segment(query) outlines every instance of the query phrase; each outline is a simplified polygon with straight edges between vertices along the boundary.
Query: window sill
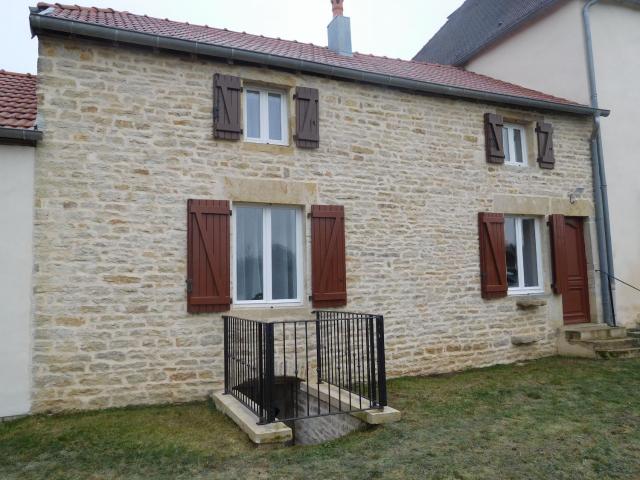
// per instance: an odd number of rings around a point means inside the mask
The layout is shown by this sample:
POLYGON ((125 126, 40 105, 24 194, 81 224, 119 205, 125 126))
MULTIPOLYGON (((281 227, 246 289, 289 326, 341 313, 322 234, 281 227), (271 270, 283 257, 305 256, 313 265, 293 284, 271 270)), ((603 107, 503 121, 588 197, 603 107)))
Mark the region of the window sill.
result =
POLYGON ((287 154, 291 155, 294 151, 292 144, 281 144, 283 145, 262 143, 248 141, 244 141, 242 144, 242 149, 253 152, 287 154))
POLYGON ((257 139, 245 138, 244 139, 245 143, 257 144, 259 145, 280 146, 289 146, 289 142, 285 141, 284 142, 272 141, 265 141, 257 139))
POLYGON ((518 169, 526 169, 528 166, 528 164, 524 163, 507 162, 505 161, 503 165, 507 167, 510 167, 518 169))
POLYGON ((512 289, 508 290, 508 296, 519 297, 535 296, 539 296, 544 295, 544 291, 542 290, 510 290, 512 289))
POLYGON ((300 302, 275 303, 258 302, 254 303, 234 303, 233 306, 238 309, 254 309, 258 308, 265 309, 291 308, 304 307, 304 303, 300 302))
POLYGON ((258 305, 232 305, 232 315, 236 315, 241 317, 245 317, 257 320, 261 320, 306 319, 311 318, 311 310, 310 305, 302 304, 279 304, 275 305, 269 304, 262 304, 258 305))

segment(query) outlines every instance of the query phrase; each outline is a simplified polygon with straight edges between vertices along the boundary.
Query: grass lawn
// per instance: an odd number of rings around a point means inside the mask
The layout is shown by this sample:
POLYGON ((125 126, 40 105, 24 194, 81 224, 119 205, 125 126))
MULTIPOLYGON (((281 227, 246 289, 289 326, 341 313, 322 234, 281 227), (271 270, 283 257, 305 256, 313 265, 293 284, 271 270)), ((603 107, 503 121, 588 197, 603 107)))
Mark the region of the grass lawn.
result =
POLYGON ((207 403, 172 406, 121 409, 59 416, 38 416, 0 425, 0 479, 183 479, 200 478, 241 479, 415 479, 575 479, 640 478, 640 360, 597 361, 549 358, 521 365, 499 366, 441 377, 395 379, 389 383, 390 404, 404 412, 402 422, 361 432, 321 446, 301 447, 255 447, 232 423, 207 403))

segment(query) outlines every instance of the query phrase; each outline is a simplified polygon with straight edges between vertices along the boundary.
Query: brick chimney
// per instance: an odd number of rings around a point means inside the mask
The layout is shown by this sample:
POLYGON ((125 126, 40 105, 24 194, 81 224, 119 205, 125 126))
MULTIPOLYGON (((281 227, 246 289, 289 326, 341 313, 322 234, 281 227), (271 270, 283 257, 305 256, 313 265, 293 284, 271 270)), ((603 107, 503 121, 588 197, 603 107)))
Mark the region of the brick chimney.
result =
POLYGON ((343 6, 344 0, 331 0, 333 14, 334 18, 328 26, 328 46, 330 50, 344 56, 352 56, 351 32, 350 25, 350 18, 343 16, 343 6))

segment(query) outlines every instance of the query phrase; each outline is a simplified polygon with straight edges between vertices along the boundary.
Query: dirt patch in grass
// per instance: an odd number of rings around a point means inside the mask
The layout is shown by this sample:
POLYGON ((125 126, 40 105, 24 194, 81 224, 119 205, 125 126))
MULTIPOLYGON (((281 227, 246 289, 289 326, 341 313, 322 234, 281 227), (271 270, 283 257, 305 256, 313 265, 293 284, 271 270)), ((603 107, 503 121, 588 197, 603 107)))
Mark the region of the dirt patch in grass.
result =
POLYGON ((51 417, 38 416, 0 425, 0 479, 178 479, 205 478, 228 479, 426 479, 575 479, 640 478, 640 360, 596 361, 549 358, 521 365, 500 366, 441 377, 395 379, 389 383, 390 404, 404 412, 400 423, 357 433, 322 446, 256 447, 234 425, 208 403, 112 410, 51 417))

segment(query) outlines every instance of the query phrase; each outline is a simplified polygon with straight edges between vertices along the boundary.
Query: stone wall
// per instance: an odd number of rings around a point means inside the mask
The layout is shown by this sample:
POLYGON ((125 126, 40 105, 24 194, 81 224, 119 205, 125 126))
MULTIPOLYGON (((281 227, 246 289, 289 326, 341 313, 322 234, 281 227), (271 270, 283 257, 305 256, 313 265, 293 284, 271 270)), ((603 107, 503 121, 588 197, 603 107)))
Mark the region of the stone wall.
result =
MULTIPOLYGON (((307 210, 313 202, 346 206, 348 309, 385 314, 388 375, 393 376, 436 373, 539 357, 556 353, 555 339, 562 315, 559 297, 551 295, 547 230, 543 231, 546 306, 530 310, 518 310, 515 297, 486 301, 480 295, 477 212, 492 211, 535 214, 560 213, 590 215, 592 182, 589 150, 590 120, 582 117, 533 112, 447 98, 419 95, 375 86, 211 61, 183 55, 92 43, 85 40, 39 38, 39 121, 46 133, 37 151, 36 181, 34 358, 33 411, 42 411, 195 400, 220 387, 223 377, 222 322, 219 314, 193 315, 186 314, 186 200, 192 198, 300 204, 307 210), (215 72, 237 75, 247 82, 264 83, 289 89, 291 111, 294 85, 317 87, 320 92, 320 149, 312 150, 213 140, 212 135, 212 85, 215 72), (496 110, 507 118, 528 122, 529 168, 487 165, 484 156, 483 113, 496 110), (556 170, 540 170, 535 162, 533 122, 543 118, 555 126, 556 170), (585 199, 570 206, 566 194, 578 186, 586 187, 585 199), (540 341, 530 346, 513 346, 511 336, 535 335, 540 341)), ((295 308, 262 310, 233 308, 233 314, 253 318, 308 318, 310 304, 295 308)), ((309 292, 309 268, 305 268, 306 298, 309 292)), ((305 238, 306 266, 309 262, 309 238, 305 238)))

